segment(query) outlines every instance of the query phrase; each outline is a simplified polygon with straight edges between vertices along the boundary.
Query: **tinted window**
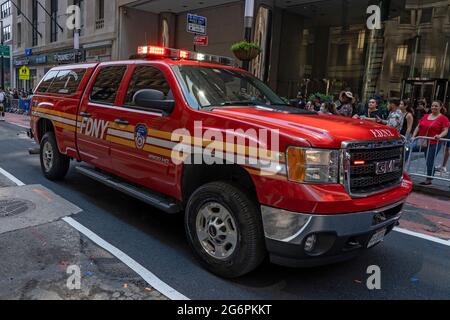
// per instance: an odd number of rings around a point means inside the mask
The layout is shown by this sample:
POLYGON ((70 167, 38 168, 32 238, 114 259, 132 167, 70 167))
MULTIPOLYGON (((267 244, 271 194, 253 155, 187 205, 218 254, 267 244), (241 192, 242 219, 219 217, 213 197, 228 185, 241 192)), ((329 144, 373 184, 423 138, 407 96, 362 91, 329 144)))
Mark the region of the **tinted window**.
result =
POLYGON ((86 71, 83 68, 78 70, 66 70, 60 71, 54 80, 47 92, 49 93, 66 94, 72 94, 76 92, 81 81, 86 71))
POLYGON ((36 91, 42 93, 46 93, 48 89, 57 75, 58 73, 58 71, 49 71, 45 76, 36 91))
POLYGON ((145 89, 151 89, 158 90, 164 93, 166 98, 173 99, 170 87, 163 73, 158 69, 154 67, 148 66, 141 66, 136 68, 129 86, 126 97, 125 104, 131 106, 135 105, 133 99, 134 95, 140 90, 145 89))
POLYGON ((93 86, 91 91, 90 96, 91 101, 101 103, 114 104, 120 84, 126 70, 126 66, 114 66, 112 67, 106 67, 101 70, 98 75, 93 86))

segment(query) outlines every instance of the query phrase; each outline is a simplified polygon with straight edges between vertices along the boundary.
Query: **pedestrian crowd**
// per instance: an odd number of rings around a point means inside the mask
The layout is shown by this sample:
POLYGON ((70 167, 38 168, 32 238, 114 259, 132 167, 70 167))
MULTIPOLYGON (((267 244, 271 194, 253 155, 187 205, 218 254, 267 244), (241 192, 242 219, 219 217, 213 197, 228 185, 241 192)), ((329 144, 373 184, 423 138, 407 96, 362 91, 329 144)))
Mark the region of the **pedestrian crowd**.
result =
POLYGON ((21 89, 5 89, 7 90, 0 89, 0 120, 4 120, 4 112, 19 113, 24 113, 29 110, 26 108, 21 108, 21 104, 23 105, 28 101, 30 100, 33 93, 29 91, 21 89))
POLYGON ((360 101, 350 91, 345 91, 333 99, 327 98, 320 94, 315 94, 307 100, 303 93, 299 92, 295 100, 291 100, 291 105, 298 108, 316 112, 323 115, 332 115, 368 121, 388 126, 396 129, 407 141, 408 149, 407 158, 409 159, 411 153, 424 153, 426 160, 428 178, 421 185, 431 185, 436 172, 449 173, 447 168, 450 156, 450 125, 449 108, 440 101, 433 101, 429 103, 427 99, 423 98, 416 101, 396 99, 386 100, 379 95, 375 95, 365 103, 360 101), (436 168, 435 159, 442 149, 444 150, 444 162, 436 168), (419 139, 423 137, 428 139, 419 139))

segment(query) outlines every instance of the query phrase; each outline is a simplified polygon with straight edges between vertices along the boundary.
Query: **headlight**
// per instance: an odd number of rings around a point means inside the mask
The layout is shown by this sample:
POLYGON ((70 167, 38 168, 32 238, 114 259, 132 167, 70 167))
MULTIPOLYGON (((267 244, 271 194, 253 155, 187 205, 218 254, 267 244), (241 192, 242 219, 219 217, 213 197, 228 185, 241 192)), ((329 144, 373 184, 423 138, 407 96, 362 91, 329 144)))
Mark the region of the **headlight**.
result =
POLYGON ((339 150, 333 150, 307 149, 303 148, 291 147, 287 150, 288 166, 288 176, 290 181, 299 183, 312 184, 336 184, 339 180, 339 150))

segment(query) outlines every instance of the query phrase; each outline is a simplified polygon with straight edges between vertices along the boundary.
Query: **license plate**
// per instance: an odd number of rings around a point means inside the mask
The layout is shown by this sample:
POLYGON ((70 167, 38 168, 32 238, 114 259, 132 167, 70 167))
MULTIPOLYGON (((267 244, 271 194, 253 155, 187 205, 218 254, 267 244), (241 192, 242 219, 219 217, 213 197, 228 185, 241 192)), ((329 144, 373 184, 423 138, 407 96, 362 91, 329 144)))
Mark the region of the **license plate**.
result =
POLYGON ((373 236, 369 242, 368 247, 369 248, 370 248, 380 243, 381 242, 383 242, 387 231, 386 229, 382 229, 384 230, 379 231, 373 236))

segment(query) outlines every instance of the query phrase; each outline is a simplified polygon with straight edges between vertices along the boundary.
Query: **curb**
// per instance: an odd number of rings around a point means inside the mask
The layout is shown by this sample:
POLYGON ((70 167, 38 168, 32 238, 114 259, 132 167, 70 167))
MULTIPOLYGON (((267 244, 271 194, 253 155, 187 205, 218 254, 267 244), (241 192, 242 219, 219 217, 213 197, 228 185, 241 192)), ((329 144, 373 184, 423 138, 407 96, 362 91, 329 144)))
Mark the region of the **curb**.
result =
POLYGON ((450 199, 450 188, 447 188, 447 190, 440 188, 432 186, 423 186, 416 184, 414 184, 413 190, 416 192, 422 193, 428 195, 436 197, 443 197, 447 199, 450 199))

